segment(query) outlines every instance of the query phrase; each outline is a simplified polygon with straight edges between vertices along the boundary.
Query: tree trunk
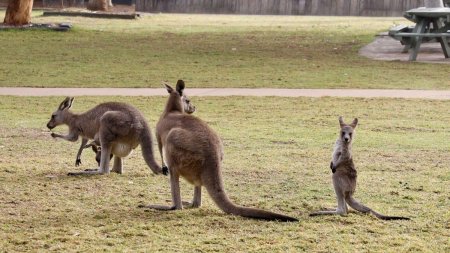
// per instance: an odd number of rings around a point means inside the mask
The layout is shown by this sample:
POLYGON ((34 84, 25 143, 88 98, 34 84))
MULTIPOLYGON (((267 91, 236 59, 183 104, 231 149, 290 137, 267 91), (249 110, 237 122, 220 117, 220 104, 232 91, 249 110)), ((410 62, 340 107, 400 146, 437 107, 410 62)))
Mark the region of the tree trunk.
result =
POLYGON ((89 0, 87 7, 87 9, 94 11, 106 11, 108 8, 108 0, 89 0))
POLYGON ((18 26, 19 25, 23 25, 31 23, 31 13, 33 5, 33 0, 9 0, 7 8, 5 15, 4 22, 5 24, 18 26))

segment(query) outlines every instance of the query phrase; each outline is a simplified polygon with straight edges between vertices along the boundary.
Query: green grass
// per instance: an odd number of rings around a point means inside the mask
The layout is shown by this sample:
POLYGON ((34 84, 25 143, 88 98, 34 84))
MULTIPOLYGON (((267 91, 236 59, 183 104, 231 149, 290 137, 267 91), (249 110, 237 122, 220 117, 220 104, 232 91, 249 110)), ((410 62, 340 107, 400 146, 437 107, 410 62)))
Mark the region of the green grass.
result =
MULTIPOLYGON (((358 55, 358 50, 373 40, 375 35, 388 29, 395 24, 408 23, 405 18, 328 17, 282 16, 191 15, 164 14, 146 15, 136 20, 117 20, 71 17, 43 17, 41 12, 34 12, 33 22, 72 22, 74 30, 65 33, 44 31, 4 31, 0 33, 0 48, 2 56, 0 63, 0 86, 55 87, 160 87, 162 81, 185 80, 193 87, 248 87, 307 88, 359 88, 450 89, 450 82, 447 64, 430 64, 376 61, 358 55)), ((5 12, 0 12, 1 19, 5 12)))
MULTIPOLYGON (((94 154, 86 150, 81 168, 73 166, 78 144, 53 140, 44 125, 62 98, 52 97, 33 98, 3 96, 0 102, 0 205, 0 248, 6 252, 66 251, 209 252, 417 252, 449 252, 450 158, 448 101, 375 99, 299 98, 257 98, 253 97, 207 98, 192 98, 199 110, 196 114, 207 121, 223 139, 225 155, 223 173, 226 190, 233 201, 242 205, 258 207, 288 214, 300 218, 299 223, 283 223, 259 221, 226 215, 216 207, 206 193, 202 208, 168 212, 146 211, 136 207, 140 204, 169 204, 170 190, 167 177, 153 175, 146 167, 138 149, 125 162, 125 174, 119 175, 84 177, 68 177, 65 173, 95 167, 94 154), (412 221, 381 221, 363 214, 351 213, 346 217, 308 217, 308 213, 323 208, 336 206, 328 165, 338 129, 338 115, 342 115, 348 120, 356 116, 360 120, 354 145, 354 158, 359 174, 356 198, 384 214, 410 216, 412 221)), ((166 98, 158 97, 113 98, 82 97, 75 99, 73 111, 81 112, 103 101, 114 100, 132 103, 143 112, 153 128, 163 108, 166 98)), ((183 199, 190 200, 194 189, 184 181, 181 186, 183 199)), ((64 132, 66 128, 58 128, 55 132, 64 132)))

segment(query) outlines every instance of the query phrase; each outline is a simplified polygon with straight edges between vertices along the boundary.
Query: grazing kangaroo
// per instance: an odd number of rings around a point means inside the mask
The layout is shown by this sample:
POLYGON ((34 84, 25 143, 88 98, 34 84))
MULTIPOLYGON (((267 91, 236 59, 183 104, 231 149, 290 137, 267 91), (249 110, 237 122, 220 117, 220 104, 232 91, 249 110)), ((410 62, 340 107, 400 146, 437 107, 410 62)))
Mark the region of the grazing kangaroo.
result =
POLYGON ((353 197, 356 187, 357 172, 354 165, 352 157, 352 142, 358 121, 356 117, 350 125, 344 123, 342 117, 339 117, 340 129, 340 133, 335 145, 330 166, 333 174, 332 178, 335 191, 337 197, 338 205, 337 209, 332 211, 327 210, 311 213, 310 216, 325 215, 333 214, 346 215, 348 211, 347 204, 354 209, 363 213, 370 213, 376 216, 377 218, 385 220, 410 220, 406 217, 394 216, 386 216, 379 213, 360 203, 356 200, 353 197))
POLYGON ((178 80, 175 91, 170 85, 165 85, 167 90, 170 95, 164 111, 160 118, 156 128, 156 133, 159 149, 162 155, 165 165, 167 165, 170 172, 170 179, 173 207, 151 205, 145 207, 161 210, 174 210, 183 208, 180 192, 179 177, 184 177, 187 181, 195 186, 192 207, 201 207, 201 187, 204 186, 213 200, 221 210, 227 213, 252 218, 269 220, 290 221, 297 221, 297 219, 288 216, 254 208, 249 208, 236 205, 228 198, 224 188, 221 172, 223 153, 223 149, 221 141, 217 134, 202 120, 190 114, 194 109, 194 107, 184 107, 182 102, 188 100, 184 93, 185 84, 182 80, 178 80))
POLYGON ((68 97, 59 105, 57 110, 53 113, 47 126, 50 130, 61 124, 69 125, 69 132, 67 135, 51 134, 52 138, 62 138, 69 141, 76 142, 81 135, 82 141, 77 157, 77 162, 88 140, 93 139, 96 144, 100 144, 101 150, 101 155, 99 168, 95 170, 88 170, 80 172, 70 173, 68 175, 97 174, 110 174, 109 164, 112 153, 114 156, 114 162, 112 171, 121 174, 123 173, 123 158, 127 156, 140 144, 142 149, 142 154, 147 164, 156 175, 164 172, 155 160, 153 155, 152 138, 150 129, 144 117, 137 109, 130 105, 124 103, 110 102, 100 104, 89 110, 81 114, 75 114, 70 111, 74 98, 68 97))

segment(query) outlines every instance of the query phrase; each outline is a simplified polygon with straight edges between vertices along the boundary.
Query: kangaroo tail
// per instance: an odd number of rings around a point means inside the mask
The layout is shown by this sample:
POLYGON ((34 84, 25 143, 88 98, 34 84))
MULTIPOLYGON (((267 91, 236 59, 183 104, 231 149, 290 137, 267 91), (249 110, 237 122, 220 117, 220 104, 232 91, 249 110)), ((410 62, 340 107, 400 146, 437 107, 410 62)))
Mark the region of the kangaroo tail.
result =
POLYGON ((346 202, 354 209, 363 213, 370 213, 377 217, 378 218, 384 220, 409 220, 411 219, 407 217, 395 216, 387 216, 379 213, 364 205, 360 203, 352 197, 348 196, 347 198, 346 196, 346 202))
POLYGON ((153 143, 151 134, 150 129, 147 124, 144 124, 144 128, 141 133, 140 139, 140 143, 142 151, 142 154, 146 163, 155 174, 159 174, 162 173, 162 169, 160 165, 155 161, 153 150, 153 143))
POLYGON ((264 220, 275 220, 285 222, 292 221, 290 222, 298 221, 298 219, 284 215, 276 213, 255 208, 251 208, 235 205, 228 197, 225 192, 221 178, 218 180, 205 180, 204 185, 212 199, 216 203, 218 207, 226 213, 245 217, 264 220), (212 182, 217 181, 219 182, 212 182))

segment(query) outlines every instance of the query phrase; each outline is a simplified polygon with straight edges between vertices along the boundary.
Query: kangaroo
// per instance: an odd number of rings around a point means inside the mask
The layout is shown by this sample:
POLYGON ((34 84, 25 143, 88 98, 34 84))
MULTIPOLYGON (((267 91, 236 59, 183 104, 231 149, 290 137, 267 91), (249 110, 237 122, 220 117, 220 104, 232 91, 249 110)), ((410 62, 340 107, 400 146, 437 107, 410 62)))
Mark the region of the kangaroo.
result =
MULTIPOLYGON (((93 149, 92 150, 95 154, 95 159, 98 165, 99 166, 100 166, 101 154, 101 147, 99 143, 96 143, 96 141, 92 141, 92 142, 84 146, 83 149, 89 148, 93 149)), ((113 155, 114 154, 110 154, 110 160, 112 159, 113 155)))
POLYGON ((226 193, 224 187, 221 172, 223 153, 223 149, 221 141, 219 137, 204 121, 190 114, 196 107, 183 107, 183 101, 189 100, 184 93, 185 84, 183 80, 178 80, 175 91, 170 85, 164 85, 170 95, 164 110, 156 127, 156 135, 159 149, 162 155, 164 162, 170 173, 170 180, 173 206, 169 207, 165 206, 150 205, 144 207, 162 210, 178 210, 183 208, 180 192, 179 177, 183 177, 190 183, 194 185, 194 197, 191 207, 201 207, 201 188, 204 186, 214 202, 226 213, 245 217, 268 220, 291 221, 299 221, 296 219, 288 216, 254 208, 249 208, 237 205, 231 202, 226 193))
POLYGON ((66 135, 60 135, 55 133, 51 133, 52 138, 61 138, 75 143, 81 135, 82 141, 77 157, 77 161, 88 140, 93 138, 95 143, 100 144, 101 150, 100 164, 98 169, 69 173, 69 175, 98 174, 110 174, 109 164, 112 153, 114 156, 114 162, 112 171, 121 174, 123 173, 123 158, 126 157, 140 144, 142 149, 142 154, 147 164, 155 174, 168 174, 156 162, 153 155, 152 138, 150 129, 143 115, 137 109, 130 105, 124 103, 110 102, 100 104, 89 110, 81 114, 77 114, 73 113, 69 110, 73 103, 74 97, 67 97, 59 106, 57 110, 53 113, 47 125, 50 130, 62 124, 68 125, 70 132, 66 135))
POLYGON ((351 124, 345 124, 342 117, 339 117, 340 129, 340 133, 335 145, 330 166, 333 174, 332 176, 335 192, 337 197, 338 205, 337 210, 327 210, 311 213, 310 216, 325 215, 335 214, 346 215, 348 211, 347 204, 354 209, 363 213, 370 213, 383 220, 410 220, 406 217, 394 216, 389 216, 383 215, 358 202, 353 197, 356 187, 357 172, 354 165, 352 157, 352 143, 358 120, 356 117, 351 124))

